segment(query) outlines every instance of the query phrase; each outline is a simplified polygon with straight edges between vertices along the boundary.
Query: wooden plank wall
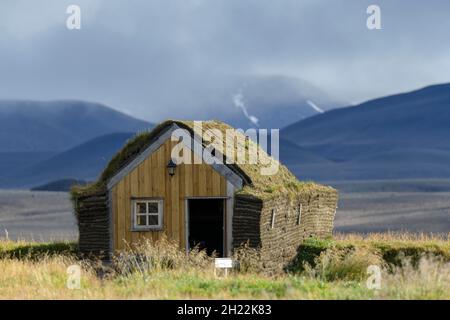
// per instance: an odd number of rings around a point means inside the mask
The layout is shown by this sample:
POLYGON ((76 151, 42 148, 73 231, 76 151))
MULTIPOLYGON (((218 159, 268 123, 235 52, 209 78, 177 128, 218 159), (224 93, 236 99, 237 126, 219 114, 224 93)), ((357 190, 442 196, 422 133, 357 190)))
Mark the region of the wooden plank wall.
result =
POLYGON ((170 158, 172 147, 177 143, 167 140, 163 145, 112 188, 112 206, 114 226, 114 250, 124 249, 127 245, 146 238, 156 241, 164 234, 170 239, 178 240, 181 248, 185 248, 185 197, 227 197, 227 180, 208 165, 204 164, 179 165, 174 176, 170 178, 166 167, 170 158), (132 205, 130 200, 135 197, 155 197, 164 199, 164 227, 162 231, 131 232, 131 225, 132 205))

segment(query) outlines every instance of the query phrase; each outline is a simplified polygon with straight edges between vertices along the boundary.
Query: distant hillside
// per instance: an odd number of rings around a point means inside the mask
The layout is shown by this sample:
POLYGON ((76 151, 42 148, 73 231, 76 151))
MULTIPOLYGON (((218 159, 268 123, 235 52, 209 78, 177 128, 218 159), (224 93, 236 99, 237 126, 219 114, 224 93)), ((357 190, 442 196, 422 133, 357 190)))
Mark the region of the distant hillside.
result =
POLYGON ((48 159, 19 171, 13 172, 0 180, 0 187, 8 188, 15 187, 32 187, 53 181, 63 179, 74 179, 91 181, 95 180, 114 154, 118 152, 124 145, 128 139, 135 135, 132 133, 115 133, 102 136, 89 141, 66 151, 60 153, 48 159))
POLYGON ((219 105, 223 105, 223 102, 228 102, 227 113, 223 115, 223 120, 239 128, 256 127, 274 129, 282 128, 297 121, 316 115, 334 108, 343 107, 344 103, 332 98, 318 88, 304 80, 298 78, 282 76, 248 76, 237 78, 224 89, 228 90, 228 97, 224 96, 219 105))
POLYGON ((67 192, 75 185, 84 185, 88 183, 87 181, 74 179, 63 179, 61 180, 53 181, 48 183, 31 188, 32 191, 48 191, 63 192, 67 192))
POLYGON ((136 132, 151 127, 150 123, 136 119, 100 104, 77 101, 51 101, 47 102, 29 101, 0 100, 0 152, 51 152, 67 150, 90 139, 103 135, 116 132, 136 132))
POLYGON ((325 165, 315 164, 308 166, 293 164, 290 168, 301 177, 323 180, 411 178, 429 178, 450 177, 450 97, 450 83, 428 87, 420 90, 373 100, 356 106, 333 110, 298 122, 283 129, 280 135, 313 153, 334 161, 325 165))
POLYGON ((37 163, 48 159, 56 154, 56 152, 46 151, 27 152, 0 152, 0 181, 2 176, 8 173, 21 170, 37 163))
POLYGON ((314 153, 306 148, 301 147, 292 141, 280 138, 279 143, 279 147, 280 159, 284 164, 288 165, 293 164, 291 165, 322 164, 329 163, 333 162, 324 157, 314 153))

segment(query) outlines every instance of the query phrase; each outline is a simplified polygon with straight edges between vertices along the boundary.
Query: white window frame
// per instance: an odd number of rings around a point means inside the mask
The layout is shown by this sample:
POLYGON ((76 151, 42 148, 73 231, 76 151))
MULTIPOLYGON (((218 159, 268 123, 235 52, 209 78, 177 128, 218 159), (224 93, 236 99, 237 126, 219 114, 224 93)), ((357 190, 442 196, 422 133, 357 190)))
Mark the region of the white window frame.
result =
POLYGON ((163 199, 136 198, 137 199, 132 199, 132 231, 158 231, 163 229, 164 204, 163 199), (158 210, 157 214, 148 212, 148 203, 158 203, 158 210), (137 203, 146 203, 146 213, 140 214, 137 211, 137 203), (137 224, 137 216, 142 215, 146 216, 146 225, 142 226, 137 224), (148 225, 149 221, 149 216, 158 216, 158 225, 148 225))

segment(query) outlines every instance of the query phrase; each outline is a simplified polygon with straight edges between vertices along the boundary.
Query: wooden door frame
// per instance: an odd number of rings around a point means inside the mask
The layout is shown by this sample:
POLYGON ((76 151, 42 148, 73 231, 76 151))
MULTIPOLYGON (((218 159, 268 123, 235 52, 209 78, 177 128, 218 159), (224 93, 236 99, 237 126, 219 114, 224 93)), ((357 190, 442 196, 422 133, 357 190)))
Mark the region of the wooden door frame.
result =
POLYGON ((186 197, 185 200, 185 249, 187 254, 190 250, 189 243, 189 228, 190 224, 189 213, 189 200, 223 200, 223 209, 222 230, 223 228, 222 235, 222 248, 224 257, 228 256, 229 249, 227 243, 228 243, 227 220, 228 216, 227 212, 227 208, 230 197, 224 196, 201 196, 195 197, 186 197))

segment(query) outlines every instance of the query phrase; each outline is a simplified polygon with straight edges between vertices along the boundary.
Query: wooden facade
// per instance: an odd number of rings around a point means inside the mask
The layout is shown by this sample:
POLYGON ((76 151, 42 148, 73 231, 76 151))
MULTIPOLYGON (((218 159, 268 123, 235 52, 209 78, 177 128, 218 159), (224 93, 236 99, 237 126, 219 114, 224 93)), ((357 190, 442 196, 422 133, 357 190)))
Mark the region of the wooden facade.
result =
POLYGON ((181 249, 186 247, 186 199, 200 197, 220 197, 227 198, 227 180, 209 165, 205 164, 181 164, 177 166, 175 175, 169 176, 167 169, 167 164, 170 159, 172 148, 177 142, 173 142, 168 139, 146 159, 114 185, 110 191, 110 199, 113 222, 112 227, 113 238, 112 242, 113 250, 125 249, 127 245, 144 239, 159 240, 164 233, 168 239, 179 241, 181 249), (163 230, 157 231, 132 231, 132 202, 133 198, 148 198, 163 199, 164 208, 163 213, 163 230))

